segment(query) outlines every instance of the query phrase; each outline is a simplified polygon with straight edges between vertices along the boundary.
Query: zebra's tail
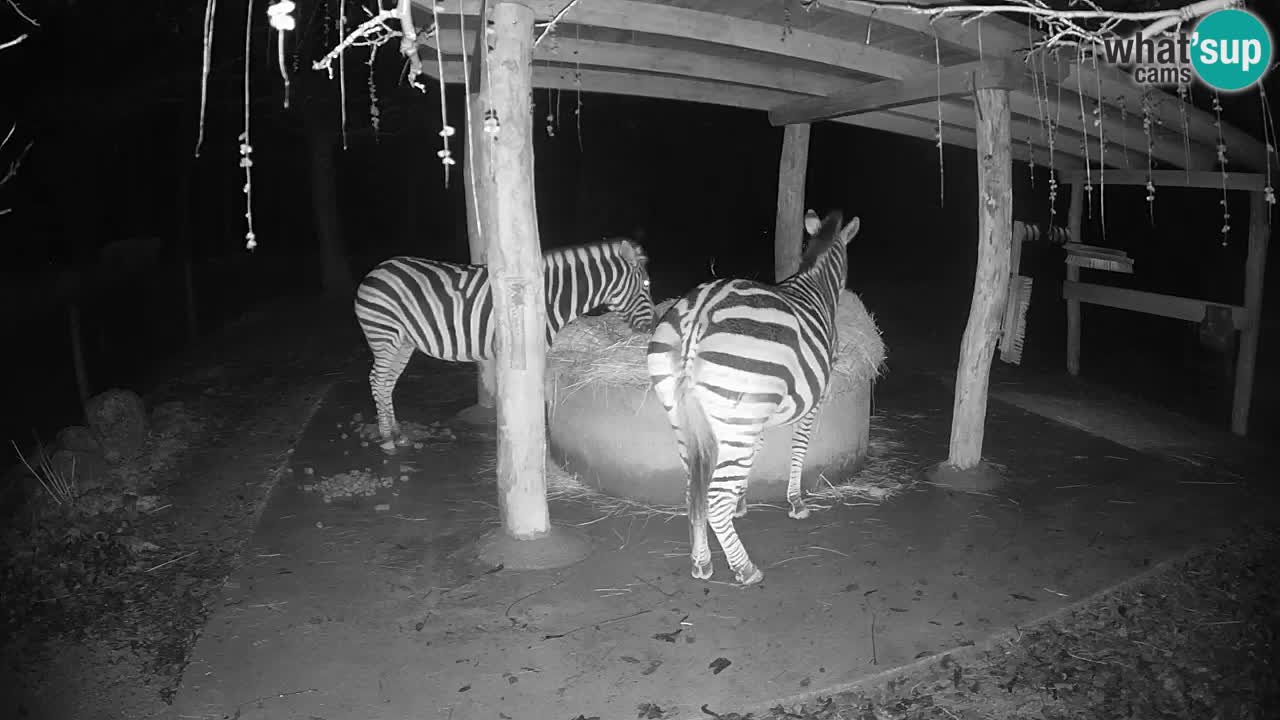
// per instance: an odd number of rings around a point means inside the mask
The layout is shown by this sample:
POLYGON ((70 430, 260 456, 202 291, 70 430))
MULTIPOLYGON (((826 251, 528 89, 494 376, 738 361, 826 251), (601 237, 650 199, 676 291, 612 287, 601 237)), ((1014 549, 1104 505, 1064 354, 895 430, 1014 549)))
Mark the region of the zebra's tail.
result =
POLYGON ((693 392, 694 382, 686 373, 678 379, 675 397, 676 412, 688 461, 690 477, 688 514, 691 528, 701 527, 707 522, 708 491, 712 475, 717 462, 718 448, 716 439, 702 407, 693 392))

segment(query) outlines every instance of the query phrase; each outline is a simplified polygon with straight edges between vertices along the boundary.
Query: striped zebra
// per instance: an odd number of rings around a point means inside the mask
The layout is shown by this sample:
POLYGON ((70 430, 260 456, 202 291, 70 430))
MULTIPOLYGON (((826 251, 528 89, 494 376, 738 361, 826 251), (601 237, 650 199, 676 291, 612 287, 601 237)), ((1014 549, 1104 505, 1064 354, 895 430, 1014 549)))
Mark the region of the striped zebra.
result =
MULTIPOLYGON (((375 360, 368 379, 376 406, 382 449, 390 450, 405 443, 395 416, 393 396, 396 383, 416 348, 428 356, 449 361, 472 362, 492 359, 495 328, 488 267, 401 256, 381 262, 364 277, 356 291, 355 314, 375 360)), ((614 239, 583 245, 549 250, 543 253, 548 345, 560 329, 582 314, 602 306, 622 313, 633 328, 646 331, 652 326, 654 311, 647 271, 647 256, 641 246, 627 239, 614 239)))
POLYGON ((766 428, 794 423, 787 495, 791 518, 803 519, 809 514, 801 495, 801 474, 813 424, 829 380, 836 342, 835 311, 847 274, 846 246, 860 229, 857 217, 841 228, 842 214, 836 210, 820 222, 811 210, 804 221, 811 238, 797 273, 775 286, 742 279, 719 279, 700 285, 677 301, 659 321, 648 349, 648 365, 654 389, 675 431, 681 461, 689 477, 686 496, 691 534, 692 577, 710 579, 713 571, 706 527, 710 524, 739 583, 758 583, 764 575, 751 561, 734 528, 733 519, 746 513, 747 477, 766 428))

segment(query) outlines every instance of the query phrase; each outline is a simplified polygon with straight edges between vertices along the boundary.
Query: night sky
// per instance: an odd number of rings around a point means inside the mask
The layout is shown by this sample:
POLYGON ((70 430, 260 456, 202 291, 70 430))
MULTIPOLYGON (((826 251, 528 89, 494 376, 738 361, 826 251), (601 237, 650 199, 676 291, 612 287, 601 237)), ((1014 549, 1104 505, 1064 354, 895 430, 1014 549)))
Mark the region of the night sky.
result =
MULTIPOLYGON (((204 3, 167 3, 182 14, 157 14, 157 4, 53 0, 21 4, 41 22, 27 41, 0 53, 6 101, 0 108, 0 131, 18 127, 0 155, 3 169, 31 142, 16 178, 0 188, 0 237, 5 238, 5 335, 17 338, 19 374, 4 379, 18 403, 4 423, 4 437, 45 436, 76 420, 76 398, 67 342, 66 302, 80 296, 93 390, 124 384, 144 391, 152 373, 185 344, 179 263, 189 257, 195 274, 202 334, 210 332, 263 300, 322 290, 312 186, 316 147, 333 149, 340 229, 353 281, 379 260, 401 253, 453 260, 467 259, 461 170, 462 132, 450 144, 458 160, 446 189, 439 160, 440 98, 434 83, 423 93, 406 86, 394 43, 380 49, 373 67, 381 128, 371 129, 367 49, 348 55, 346 148, 342 148, 338 84, 308 67, 335 40, 334 15, 316 2, 299 2, 299 29, 285 45, 293 92, 285 111, 273 36, 267 33, 264 1, 255 2, 251 71, 255 253, 244 251, 244 202, 237 136, 241 131, 245 5, 238 0, 219 1, 202 150, 196 159, 204 3), (96 277, 96 286, 72 293, 69 271, 93 267, 105 245, 138 237, 155 237, 156 259, 132 276, 96 277)), ((771 279, 777 166, 782 134, 759 112, 655 100, 539 90, 535 92, 536 176, 541 244, 550 247, 642 231, 659 300, 707 279, 713 258, 717 274, 771 279)), ((807 190, 809 206, 862 216, 862 232, 851 250, 850 284, 881 321, 892 360, 897 339, 939 338, 953 355, 966 317, 976 253, 976 171, 972 150, 945 149, 941 198, 937 149, 928 141, 827 123, 813 129, 807 190)), ((1219 195, 1161 189, 1152 222, 1141 188, 1107 190, 1105 235, 1096 207, 1084 241, 1125 249, 1136 259, 1136 276, 1095 275, 1094 281, 1240 304, 1248 197, 1232 194, 1233 231, 1222 246, 1219 195)), ((1187 357, 1189 325, 1123 312, 1086 309, 1085 374, 1134 389, 1146 377, 1148 395, 1179 405, 1169 390, 1200 382, 1187 357)), ((1062 255, 1060 250, 1027 248, 1023 271, 1036 277, 1025 365, 1063 373, 1062 255)), ((1014 219, 1048 221, 1047 172, 1015 162, 1014 219)), ((1271 271, 1256 406, 1276 377, 1272 346, 1280 285, 1271 271)), ((1228 120, 1257 137, 1262 137, 1258 95, 1224 97, 1228 120)), ((451 125, 464 128, 462 89, 450 88, 445 94, 451 125)), ((1183 408, 1222 424, 1221 405, 1183 408)), ((22 23, 5 15, 3 41, 22 23)), ((1065 222, 1066 192, 1059 199, 1059 222, 1065 222)), ((1209 95, 1201 88, 1196 103, 1207 107, 1209 95)), ((1280 96, 1274 72, 1266 87, 1280 96)))

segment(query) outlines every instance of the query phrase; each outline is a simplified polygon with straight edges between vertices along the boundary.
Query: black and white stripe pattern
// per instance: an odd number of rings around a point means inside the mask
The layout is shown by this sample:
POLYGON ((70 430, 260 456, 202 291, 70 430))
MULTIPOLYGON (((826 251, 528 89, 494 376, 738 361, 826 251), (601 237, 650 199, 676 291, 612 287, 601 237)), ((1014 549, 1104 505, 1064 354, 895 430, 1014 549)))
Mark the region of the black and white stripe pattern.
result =
POLYGON ((1041 225, 1018 221, 1014 221, 1015 231, 1015 241, 1031 243, 1042 243, 1057 246, 1061 246, 1070 241, 1070 235, 1067 228, 1055 225, 1041 225), (1017 231, 1021 230, 1021 236, 1017 231))
POLYGON ((842 229, 842 213, 833 212, 820 222, 810 210, 805 227, 813 237, 797 273, 775 286, 742 279, 722 279, 702 284, 677 301, 659 321, 648 349, 648 366, 655 391, 676 433, 679 453, 689 478, 687 497, 694 578, 709 579, 713 572, 706 528, 710 524, 740 584, 760 582, 764 575, 751 561, 734 528, 733 518, 745 514, 746 480, 765 428, 794 423, 787 495, 793 518, 807 518, 800 482, 809 436, 830 376, 836 339, 835 311, 847 274, 846 246, 859 229, 857 217, 842 229))
MULTIPOLYGON (((369 378, 384 448, 392 449, 401 438, 393 404, 394 387, 416 348, 431 357, 452 361, 479 361, 492 359, 495 328, 488 270, 485 266, 460 264, 403 256, 383 261, 365 276, 356 292, 355 314, 375 359, 369 378)), ((622 313, 633 328, 647 331, 654 321, 647 269, 647 256, 639 245, 625 238, 551 250, 543 253, 548 345, 560 329, 582 314, 601 306, 622 313)))

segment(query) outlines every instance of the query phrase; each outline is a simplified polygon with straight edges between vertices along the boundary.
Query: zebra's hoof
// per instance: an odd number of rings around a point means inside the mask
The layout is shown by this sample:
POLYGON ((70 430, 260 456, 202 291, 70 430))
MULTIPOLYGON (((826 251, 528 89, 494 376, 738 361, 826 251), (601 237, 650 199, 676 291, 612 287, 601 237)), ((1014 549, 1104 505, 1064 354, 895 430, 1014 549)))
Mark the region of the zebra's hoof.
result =
POLYGON ((798 505, 793 505, 791 510, 789 512, 789 517, 799 520, 806 519, 810 514, 809 510, 805 505, 802 504, 798 505))
POLYGON ((388 439, 381 442, 379 446, 381 450, 387 453, 394 453, 397 448, 397 444, 393 439, 388 439))
POLYGON ((706 580, 711 578, 713 574, 713 567, 711 562, 708 561, 704 564, 699 564, 695 562, 692 569, 692 577, 701 580, 706 580))
POLYGON ((738 572, 737 577, 739 583, 744 586, 747 586, 761 582, 764 576, 763 572, 758 568, 750 564, 738 572))

